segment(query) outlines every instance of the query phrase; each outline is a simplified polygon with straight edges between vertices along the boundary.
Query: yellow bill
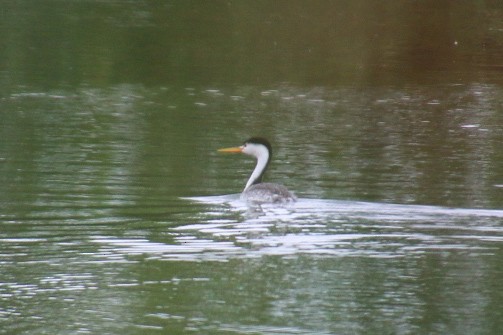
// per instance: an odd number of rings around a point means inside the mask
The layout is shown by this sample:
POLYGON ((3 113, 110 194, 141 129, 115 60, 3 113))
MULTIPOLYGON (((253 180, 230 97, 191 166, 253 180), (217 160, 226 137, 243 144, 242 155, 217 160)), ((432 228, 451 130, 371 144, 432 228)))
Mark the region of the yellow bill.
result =
POLYGON ((242 147, 229 147, 231 148, 225 148, 219 149, 216 151, 220 152, 233 153, 238 153, 242 152, 242 147))

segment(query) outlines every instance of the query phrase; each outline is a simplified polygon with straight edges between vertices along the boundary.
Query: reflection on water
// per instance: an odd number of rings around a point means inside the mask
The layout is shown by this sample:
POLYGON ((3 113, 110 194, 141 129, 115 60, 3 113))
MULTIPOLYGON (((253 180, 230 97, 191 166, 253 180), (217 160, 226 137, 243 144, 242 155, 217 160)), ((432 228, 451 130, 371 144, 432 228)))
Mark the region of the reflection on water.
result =
POLYGON ((175 227, 169 231, 174 243, 167 244, 150 241, 146 239, 124 239, 98 236, 91 241, 104 245, 103 255, 112 252, 112 258, 117 259, 117 255, 148 255, 148 259, 180 260, 191 261, 205 260, 226 261, 234 257, 257 258, 274 255, 293 256, 300 254, 331 256, 399 257, 421 255, 430 251, 446 250, 490 254, 498 251, 493 242, 502 242, 503 237, 501 224, 503 217, 503 210, 452 209, 436 207, 317 200, 301 199, 298 203, 284 207, 265 207, 263 213, 257 218, 247 219, 247 208, 232 196, 218 197, 194 198, 194 200, 219 204, 225 210, 226 204, 232 204, 243 213, 243 221, 222 219, 223 213, 216 208, 214 212, 207 212, 207 221, 175 227))
MULTIPOLYGON (((46 238, 2 238, 3 271, 0 292, 3 301, 16 302, 2 309, 3 320, 10 329, 35 329, 30 320, 36 320, 46 333, 68 331, 93 333, 105 330, 112 331, 128 327, 146 332, 165 330, 169 331, 241 334, 250 332, 262 334, 292 333, 296 334, 385 331, 406 333, 424 330, 457 332, 487 329, 485 306, 501 304, 500 296, 494 293, 501 289, 500 272, 494 263, 501 255, 503 211, 324 200, 301 199, 294 205, 286 207, 265 207, 262 217, 247 218, 246 207, 234 196, 196 198, 198 211, 185 216, 190 223, 172 226, 160 219, 153 228, 125 233, 121 228, 98 231, 92 224, 80 225, 81 236, 71 238, 54 233, 46 238)), ((51 230, 50 226, 39 225, 38 230, 51 230)), ((179 206, 191 200, 180 200, 179 206)))
POLYGON ((4 66, 0 78, 6 87, 31 84, 42 87, 89 85, 99 87, 122 83, 145 83, 151 85, 211 85, 215 83, 264 84, 291 82, 310 87, 322 85, 390 85, 404 86, 411 82, 417 83, 501 81, 502 27, 502 4, 497 1, 473 2, 422 2, 406 0, 400 3, 361 0, 348 2, 317 2, 306 5, 300 1, 287 5, 273 2, 255 3, 236 1, 220 1, 211 7, 185 1, 156 2, 146 1, 121 2, 101 0, 69 1, 54 7, 52 1, 23 1, 6 4, 0 31, 5 41, 0 53, 4 66))

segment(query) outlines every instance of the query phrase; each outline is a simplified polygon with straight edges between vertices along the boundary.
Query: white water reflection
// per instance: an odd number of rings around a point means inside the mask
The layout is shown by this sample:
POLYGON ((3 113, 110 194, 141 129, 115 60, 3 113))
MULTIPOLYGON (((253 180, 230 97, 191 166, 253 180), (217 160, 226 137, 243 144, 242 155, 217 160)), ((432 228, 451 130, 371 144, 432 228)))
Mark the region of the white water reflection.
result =
POLYGON ((172 240, 168 243, 141 238, 123 238, 104 236, 95 236, 90 240, 101 245, 100 258, 104 255, 116 261, 123 261, 123 257, 143 255, 149 259, 195 261, 225 261, 235 258, 254 258, 273 255, 288 257, 305 254, 320 257, 330 256, 334 257, 361 256, 377 258, 392 258, 423 254, 429 252, 456 251, 460 252, 492 254, 497 248, 493 243, 503 242, 503 210, 465 209, 359 202, 301 199, 296 203, 287 207, 263 207, 263 212, 258 216, 249 214, 245 205, 239 201, 235 195, 230 196, 191 198, 211 206, 206 212, 200 213, 202 220, 194 223, 170 228, 168 232, 172 240), (237 220, 222 219, 231 210, 241 214, 237 220))

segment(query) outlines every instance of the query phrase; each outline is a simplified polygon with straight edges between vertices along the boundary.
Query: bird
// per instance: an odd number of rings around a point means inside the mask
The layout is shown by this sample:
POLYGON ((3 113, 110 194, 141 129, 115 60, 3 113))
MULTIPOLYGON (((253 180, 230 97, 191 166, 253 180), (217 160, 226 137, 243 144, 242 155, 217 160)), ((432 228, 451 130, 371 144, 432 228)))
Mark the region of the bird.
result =
POLYGON ((241 199, 249 203, 258 205, 268 203, 283 204, 296 201, 297 197, 284 186, 279 184, 273 183, 262 182, 265 172, 268 167, 272 157, 272 148, 270 143, 267 139, 260 137, 252 137, 244 142, 242 146, 218 149, 218 152, 229 153, 241 153, 255 157, 257 161, 256 165, 246 184, 245 188, 241 194, 241 199))

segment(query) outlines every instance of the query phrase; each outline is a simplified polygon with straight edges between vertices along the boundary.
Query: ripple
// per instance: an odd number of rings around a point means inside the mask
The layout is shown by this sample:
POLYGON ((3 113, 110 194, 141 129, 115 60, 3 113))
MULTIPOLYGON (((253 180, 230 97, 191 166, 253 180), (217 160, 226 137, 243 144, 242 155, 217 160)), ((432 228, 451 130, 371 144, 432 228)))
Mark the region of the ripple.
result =
POLYGON ((503 210, 453 209, 430 206, 420 206, 357 202, 302 199, 294 206, 282 207, 264 206, 259 216, 249 216, 248 209, 233 196, 203 198, 213 205, 207 212, 198 214, 200 222, 168 228, 171 239, 167 242, 153 241, 143 238, 123 238, 103 236, 95 236, 90 241, 101 245, 100 254, 105 255, 109 261, 125 261, 131 256, 143 255, 149 259, 196 261, 206 260, 225 261, 235 258, 256 258, 266 256, 290 257, 305 254, 319 257, 334 256, 338 257, 359 256, 382 258, 402 257, 437 250, 447 250, 455 252, 491 252, 498 247, 492 244, 503 240, 503 229, 500 224, 503 218, 503 210), (221 219, 228 211, 228 205, 242 215, 239 220, 221 219), (217 204, 222 205, 219 212, 217 204))

